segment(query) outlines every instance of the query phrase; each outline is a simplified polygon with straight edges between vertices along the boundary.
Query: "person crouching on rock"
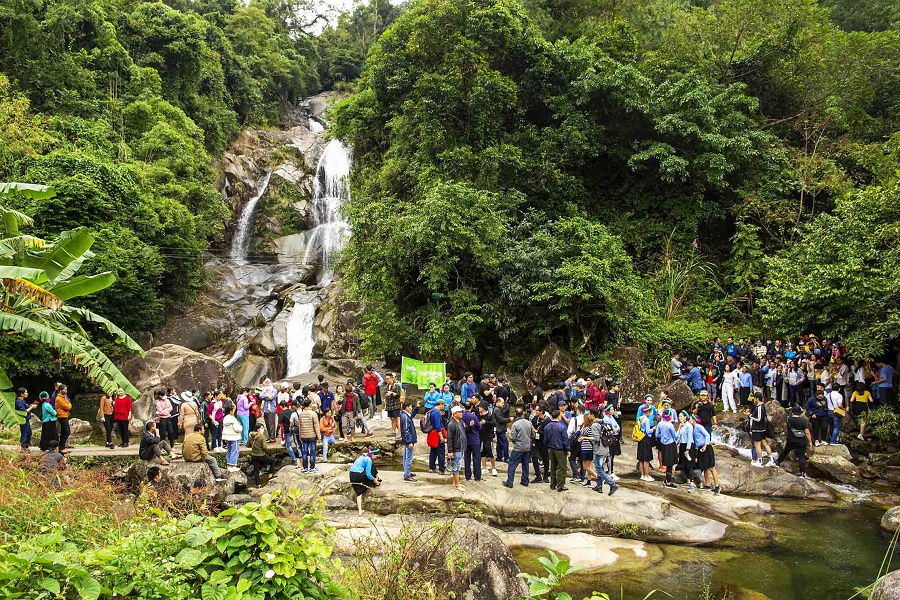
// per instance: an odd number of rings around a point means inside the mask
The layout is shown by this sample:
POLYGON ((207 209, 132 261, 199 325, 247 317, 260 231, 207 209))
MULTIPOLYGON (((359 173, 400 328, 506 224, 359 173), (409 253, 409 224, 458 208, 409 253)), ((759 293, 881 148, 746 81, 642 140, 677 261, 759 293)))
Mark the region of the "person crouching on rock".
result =
POLYGON ((365 493, 372 488, 380 485, 382 481, 378 476, 378 471, 374 464, 373 459, 374 455, 378 453, 377 449, 368 448, 361 456, 359 456, 350 467, 349 477, 352 488, 356 496, 356 501, 358 510, 358 514, 362 515, 362 498, 365 493))
MULTIPOLYGON (((266 467, 266 473, 273 473, 276 462, 272 457, 268 456, 267 452, 266 431, 264 422, 258 422, 255 430, 249 434, 249 438, 251 449, 251 454, 252 476, 256 486, 260 487, 259 477, 262 467, 266 467)), ((270 480, 275 478, 277 475, 271 475, 270 480)))
POLYGON ((151 421, 146 424, 141 440, 139 448, 139 456, 142 460, 154 462, 163 465, 170 464, 161 457, 164 453, 174 460, 180 457, 173 452, 169 443, 161 439, 158 435, 156 423, 151 421))
POLYGON ((698 451, 697 460, 697 467, 703 471, 704 481, 703 490, 713 490, 715 495, 719 495, 721 490, 715 465, 715 457, 710 435, 705 428, 698 420, 696 415, 691 415, 690 422, 693 427, 694 445, 698 451), (710 486, 710 476, 714 485, 710 486))

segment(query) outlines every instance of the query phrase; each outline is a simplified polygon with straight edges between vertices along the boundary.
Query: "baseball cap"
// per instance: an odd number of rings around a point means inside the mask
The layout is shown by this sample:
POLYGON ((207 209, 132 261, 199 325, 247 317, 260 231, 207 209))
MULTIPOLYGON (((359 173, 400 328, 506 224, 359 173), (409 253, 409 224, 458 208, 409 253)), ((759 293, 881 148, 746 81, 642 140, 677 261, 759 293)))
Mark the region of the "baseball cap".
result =
POLYGON ((451 410, 451 414, 454 414, 458 412, 463 412, 463 411, 462 407, 458 406, 454 406, 451 410))

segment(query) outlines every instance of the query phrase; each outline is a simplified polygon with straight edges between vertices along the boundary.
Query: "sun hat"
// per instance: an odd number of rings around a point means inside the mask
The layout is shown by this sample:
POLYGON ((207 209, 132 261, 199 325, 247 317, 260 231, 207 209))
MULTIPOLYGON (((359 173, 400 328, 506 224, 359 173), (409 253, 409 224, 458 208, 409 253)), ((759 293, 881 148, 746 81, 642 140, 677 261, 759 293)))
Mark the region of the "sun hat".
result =
POLYGON ((182 401, 187 402, 195 400, 193 394, 189 391, 185 391, 180 394, 182 401))

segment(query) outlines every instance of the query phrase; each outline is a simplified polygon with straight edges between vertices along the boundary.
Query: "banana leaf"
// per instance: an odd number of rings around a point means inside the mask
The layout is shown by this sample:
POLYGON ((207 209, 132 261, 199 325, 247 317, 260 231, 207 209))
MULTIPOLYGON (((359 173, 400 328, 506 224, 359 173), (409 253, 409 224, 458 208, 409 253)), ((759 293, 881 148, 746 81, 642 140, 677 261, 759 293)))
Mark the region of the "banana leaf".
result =
POLYGON ((86 371, 95 384, 112 395, 120 387, 135 399, 141 394, 107 357, 86 338, 59 323, 35 321, 15 314, 0 312, 0 330, 17 332, 58 350, 71 357, 76 366, 86 371))
POLYGON ((46 273, 41 269, 16 266, 10 266, 0 265, 0 279, 9 279, 14 280, 19 279, 23 279, 38 283, 46 279, 46 273))
MULTIPOLYGON (((7 391, 0 391, 0 423, 9 427, 24 423, 24 419, 16 414, 15 409, 15 394, 7 391)), ((0 368, 0 389, 5 390, 11 389, 13 385, 4 371, 0 368)))
POLYGON ((27 255, 25 261, 25 266, 42 269, 46 272, 47 280, 54 281, 71 263, 87 253, 95 240, 87 228, 83 227, 77 229, 63 232, 40 253, 27 255))
POLYGON ((129 349, 143 356, 144 352, 140 345, 131 338, 126 332, 104 317, 93 312, 88 309, 80 307, 66 306, 62 309, 71 317, 77 316, 89 322, 100 324, 110 333, 115 336, 117 342, 123 344, 129 349))
POLYGON ((19 182, 0 182, 0 196, 17 194, 32 199, 47 199, 55 196, 55 191, 52 187, 44 185, 23 183, 19 182))
POLYGON ((86 276, 82 275, 68 281, 63 281, 53 286, 49 287, 49 291, 59 298, 64 301, 91 294, 104 289, 108 287, 114 283, 116 279, 114 274, 110 272, 105 272, 91 276, 86 276))

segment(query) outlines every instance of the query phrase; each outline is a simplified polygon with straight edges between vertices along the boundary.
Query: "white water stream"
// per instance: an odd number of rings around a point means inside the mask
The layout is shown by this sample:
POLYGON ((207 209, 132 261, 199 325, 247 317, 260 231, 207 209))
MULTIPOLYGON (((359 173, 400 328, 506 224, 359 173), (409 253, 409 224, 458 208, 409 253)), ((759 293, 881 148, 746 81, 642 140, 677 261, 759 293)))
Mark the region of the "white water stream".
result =
MULTIPOLYGON (((301 261, 308 264, 317 264, 317 285, 324 286, 332 281, 334 254, 342 248, 348 234, 348 225, 340 213, 343 202, 349 199, 349 178, 351 162, 350 152, 339 140, 333 139, 326 146, 317 166, 314 180, 312 206, 312 221, 315 227, 307 232, 306 242, 301 261), (320 262, 316 260, 320 256, 320 262)), ((294 303, 287 327, 287 377, 307 372, 311 369, 314 344, 313 328, 315 317, 315 306, 309 300, 294 303)), ((313 123, 322 126, 312 119, 309 127, 313 131, 313 123)))
POLYGON ((231 256, 232 260, 240 262, 245 261, 249 253, 252 240, 251 234, 253 226, 255 213, 257 204, 266 192, 268 187, 272 172, 271 170, 267 170, 258 184, 255 194, 247 202, 242 212, 238 222, 238 226, 232 241, 231 256))

